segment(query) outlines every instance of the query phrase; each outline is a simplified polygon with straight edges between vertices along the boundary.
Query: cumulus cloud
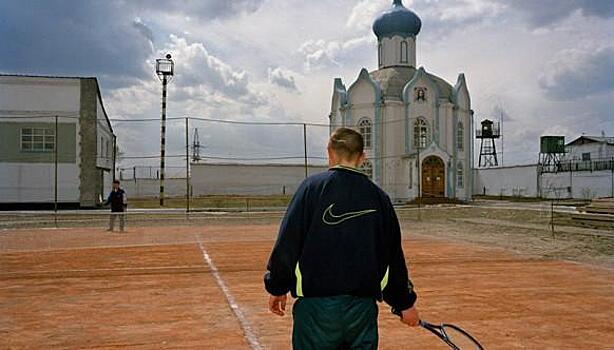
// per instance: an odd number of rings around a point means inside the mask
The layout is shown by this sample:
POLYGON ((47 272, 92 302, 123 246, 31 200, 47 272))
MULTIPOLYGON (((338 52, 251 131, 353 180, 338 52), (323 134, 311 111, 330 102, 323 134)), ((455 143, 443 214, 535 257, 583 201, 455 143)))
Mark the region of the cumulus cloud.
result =
POLYGON ((140 17, 137 17, 133 20, 132 24, 135 29, 147 40, 149 41, 151 47, 151 51, 154 51, 154 35, 152 30, 144 23, 140 17))
POLYGON ((178 13, 186 16, 195 17, 201 19, 222 19, 246 13, 251 13, 257 11, 264 2, 264 0, 233 0, 229 1, 211 0, 175 0, 171 1, 165 0, 131 0, 128 4, 140 9, 148 9, 161 12, 170 13, 178 13))
POLYGON ((385 1, 361 0, 353 7, 347 20, 346 25, 349 28, 353 30, 363 30, 370 29, 376 17, 385 10, 390 7, 390 1, 385 1))
POLYGON ((171 52, 175 60, 176 84, 181 87, 193 88, 200 86, 206 87, 213 91, 221 93, 232 98, 243 98, 247 100, 255 96, 248 96, 252 93, 249 89, 249 78, 247 72, 239 69, 235 69, 230 65, 219 58, 211 54, 205 47, 203 43, 197 42, 189 42, 184 38, 174 35, 170 35, 169 40, 170 40, 165 49, 159 52, 157 56, 161 56, 166 52, 171 52))
POLYGON ((278 67, 273 69, 269 67, 268 72, 269 82, 290 90, 295 91, 299 91, 295 81, 294 73, 288 70, 278 67))
POLYGON ((614 47, 607 47, 593 50, 571 49, 564 50, 558 53, 556 57, 545 67, 545 71, 538 81, 539 85, 549 99, 558 100, 578 99, 593 95, 614 91, 614 81, 611 76, 614 76, 614 47))
POLYGON ((375 50, 376 39, 372 34, 360 37, 356 37, 345 41, 340 41, 334 40, 328 41, 321 39, 316 40, 312 39, 308 40, 301 45, 298 50, 304 57, 305 68, 309 71, 313 69, 326 68, 333 66, 340 66, 343 64, 352 64, 359 56, 361 59, 368 50, 375 50))
POLYGON ((536 28, 547 26, 564 19, 568 17, 574 12, 579 11, 585 16, 604 18, 609 18, 614 16, 614 1, 608 0, 542 0, 538 1, 532 0, 497 0, 503 4, 509 4, 509 6, 526 14, 531 25, 536 28))

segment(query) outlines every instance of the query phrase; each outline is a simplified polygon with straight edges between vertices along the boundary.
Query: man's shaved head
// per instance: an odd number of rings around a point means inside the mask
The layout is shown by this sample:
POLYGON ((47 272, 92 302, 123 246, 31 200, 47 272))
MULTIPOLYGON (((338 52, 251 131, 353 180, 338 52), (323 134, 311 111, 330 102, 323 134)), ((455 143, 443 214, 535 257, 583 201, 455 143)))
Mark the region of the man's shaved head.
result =
POLYGON ((363 154, 364 148, 364 143, 362 135, 358 132, 348 128, 338 128, 332 134, 329 141, 329 148, 337 154, 341 159, 351 160, 359 157, 363 154))

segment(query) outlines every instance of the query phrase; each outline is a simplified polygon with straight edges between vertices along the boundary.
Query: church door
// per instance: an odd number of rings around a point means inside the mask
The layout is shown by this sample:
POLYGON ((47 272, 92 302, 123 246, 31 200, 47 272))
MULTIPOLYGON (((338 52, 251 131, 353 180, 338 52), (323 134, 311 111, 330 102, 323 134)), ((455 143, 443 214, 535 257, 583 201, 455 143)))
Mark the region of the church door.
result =
POLYGON ((429 198, 437 198, 445 196, 445 168, 443 160, 436 156, 428 156, 422 163, 422 196, 429 198))

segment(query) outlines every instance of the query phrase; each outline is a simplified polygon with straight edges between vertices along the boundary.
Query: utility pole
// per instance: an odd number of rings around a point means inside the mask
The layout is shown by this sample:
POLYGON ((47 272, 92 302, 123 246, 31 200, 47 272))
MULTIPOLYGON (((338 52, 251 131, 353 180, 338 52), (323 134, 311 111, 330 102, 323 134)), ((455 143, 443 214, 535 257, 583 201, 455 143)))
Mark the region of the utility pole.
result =
POLYGON ((304 151, 304 164, 305 178, 309 177, 308 176, 308 164, 307 145, 307 135, 306 137, 307 130, 307 126, 304 122, 303 127, 303 131, 304 151))
POLYGON ((189 119, 187 116, 185 119, 185 141, 186 149, 185 153, 186 157, 186 213, 189 213, 190 209, 190 183, 189 164, 190 160, 189 153, 189 119))
POLYGON ((160 159, 160 194, 159 203, 161 207, 164 206, 164 197, 165 193, 164 188, 165 173, 166 129, 167 86, 169 81, 174 74, 174 64, 170 54, 167 54, 165 59, 156 59, 156 73, 162 82, 162 100, 161 123, 160 159))
POLYGON ((55 118, 54 139, 54 222, 57 229, 58 200, 58 117, 56 114, 55 118))

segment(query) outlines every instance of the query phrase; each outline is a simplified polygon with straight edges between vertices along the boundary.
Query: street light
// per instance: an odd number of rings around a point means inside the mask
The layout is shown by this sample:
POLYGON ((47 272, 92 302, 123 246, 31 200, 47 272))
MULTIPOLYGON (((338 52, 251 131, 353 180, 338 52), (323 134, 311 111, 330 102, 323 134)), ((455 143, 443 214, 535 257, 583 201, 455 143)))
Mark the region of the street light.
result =
POLYGON ((161 123, 160 161, 160 206, 164 206, 164 190, 165 168, 165 148, 166 118, 167 85, 174 75, 174 64, 170 54, 167 54, 165 58, 161 59, 156 59, 156 73, 162 84, 162 100, 161 123))

